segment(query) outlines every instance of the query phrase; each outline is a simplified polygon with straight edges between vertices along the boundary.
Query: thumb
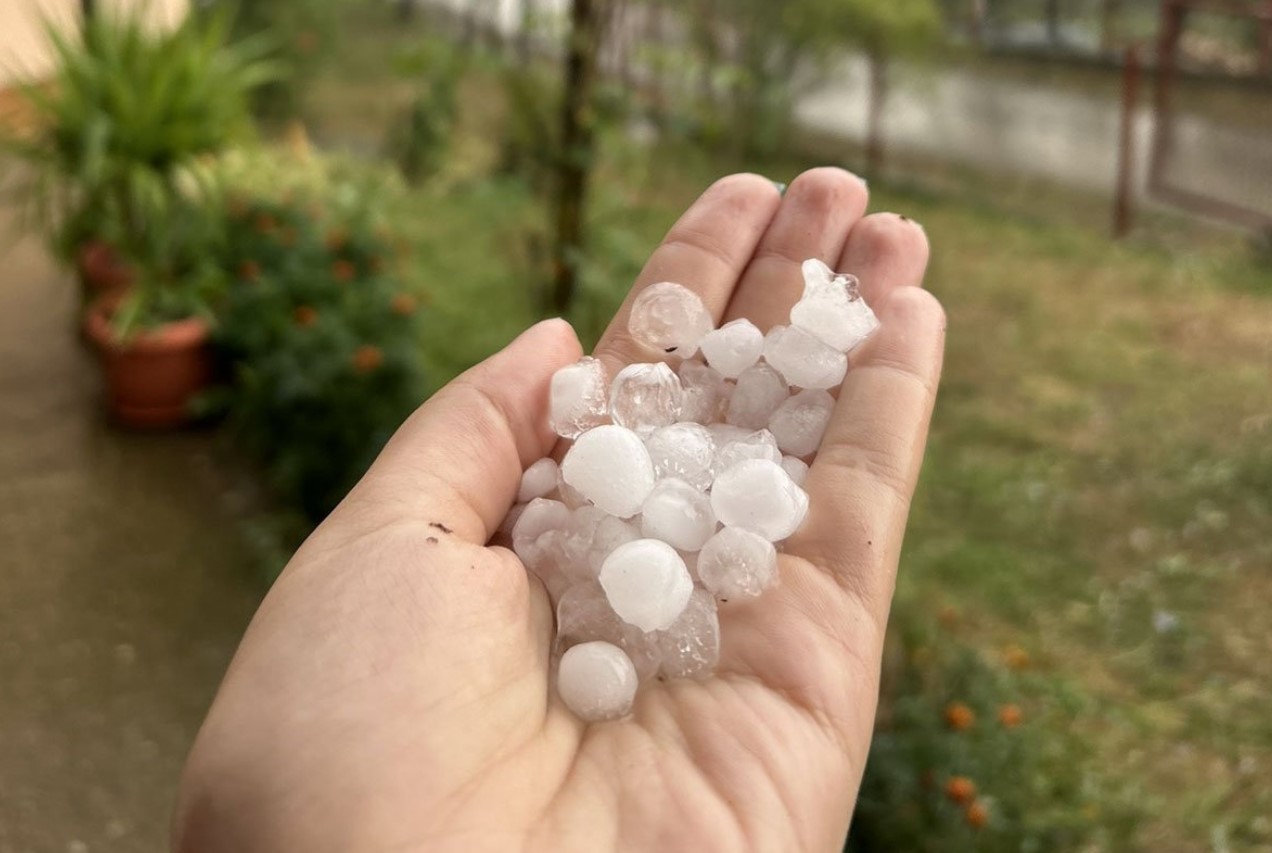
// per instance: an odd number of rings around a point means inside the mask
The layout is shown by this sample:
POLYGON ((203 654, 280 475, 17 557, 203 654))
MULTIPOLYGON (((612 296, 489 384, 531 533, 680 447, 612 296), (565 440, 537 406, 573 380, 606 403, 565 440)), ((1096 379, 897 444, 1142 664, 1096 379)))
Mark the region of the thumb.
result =
POLYGON ((557 438, 548 425, 548 387, 554 371, 580 358, 581 348, 572 328, 565 320, 553 319, 537 323, 496 354, 457 377, 412 414, 398 430, 350 496, 365 510, 370 504, 378 526, 386 520, 409 518, 431 523, 475 544, 485 544, 499 525, 516 494, 524 467, 549 453, 557 438))

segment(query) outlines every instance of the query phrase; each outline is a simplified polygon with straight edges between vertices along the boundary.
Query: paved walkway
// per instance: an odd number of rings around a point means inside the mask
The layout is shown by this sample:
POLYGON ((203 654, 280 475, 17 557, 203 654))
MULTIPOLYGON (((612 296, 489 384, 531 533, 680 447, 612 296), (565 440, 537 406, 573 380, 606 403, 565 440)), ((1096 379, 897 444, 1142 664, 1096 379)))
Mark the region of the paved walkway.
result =
POLYGON ((78 298, 74 285, 54 269, 32 240, 0 244, 0 853, 71 853, 164 850, 176 777, 183 757, 262 589, 219 494, 208 433, 128 434, 104 423, 95 361, 73 332, 78 298))

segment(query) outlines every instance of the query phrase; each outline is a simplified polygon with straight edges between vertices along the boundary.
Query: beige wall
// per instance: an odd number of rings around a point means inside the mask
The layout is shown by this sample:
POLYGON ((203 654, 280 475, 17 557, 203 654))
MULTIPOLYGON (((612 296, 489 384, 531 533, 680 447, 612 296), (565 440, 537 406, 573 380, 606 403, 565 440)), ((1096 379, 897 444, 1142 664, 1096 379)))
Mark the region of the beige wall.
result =
MULTIPOLYGON (((72 27, 79 18, 80 0, 0 0, 0 89, 18 80, 43 77, 50 71, 51 63, 44 36, 44 21, 50 21, 61 27, 72 27)), ((158 23, 170 23, 180 19, 188 5, 187 0, 97 0, 97 6, 106 11, 132 9, 145 6, 158 23)))

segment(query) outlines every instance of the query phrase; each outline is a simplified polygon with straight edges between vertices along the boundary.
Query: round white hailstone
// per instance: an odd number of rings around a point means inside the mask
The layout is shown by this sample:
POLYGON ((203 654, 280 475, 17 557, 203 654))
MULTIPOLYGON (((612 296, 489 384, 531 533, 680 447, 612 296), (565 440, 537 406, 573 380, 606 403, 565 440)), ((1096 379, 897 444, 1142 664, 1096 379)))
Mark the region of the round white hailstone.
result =
POLYGON ((654 485, 653 467, 648 452, 640 438, 630 430, 618 425, 602 425, 582 434, 568 450, 561 464, 561 473, 564 480, 592 503, 612 515, 628 519, 637 513, 654 485))
POLYGON ((695 589, 679 619, 666 630, 658 633, 658 647, 661 653, 661 672, 665 677, 703 679, 713 674, 719 659, 720 637, 716 601, 710 593, 702 589, 695 589))
POLYGON ((690 484, 676 478, 667 478, 658 482, 642 506, 641 527, 643 536, 663 541, 678 550, 691 552, 699 550, 703 544, 715 532, 716 520, 707 495, 690 484))
POLYGON ((726 423, 714 423, 707 426, 717 449, 732 442, 744 439, 751 435, 755 430, 726 423))
POLYGON ((669 544, 655 539, 639 539, 615 548, 603 564, 598 577, 612 608, 623 620, 647 632, 664 629, 671 625, 684 609, 693 589, 693 582, 683 560, 669 544))
POLYGON ((562 533, 562 546, 565 557, 569 563, 572 575, 584 579, 596 576, 594 571, 589 566, 588 557, 593 546, 597 530, 604 519, 612 517, 599 508, 586 503, 572 510, 570 519, 562 533))
POLYGON ((546 496, 556 488, 558 476, 558 465, 552 458, 544 458, 535 462, 525 470, 522 477, 517 498, 518 502, 527 502, 536 498, 541 498, 546 496))
POLYGON ((779 325, 771 328, 765 339, 764 358, 774 368, 779 371, 790 385, 812 389, 824 389, 836 387, 842 383, 847 369, 847 360, 845 354, 828 346, 800 327, 779 325))
POLYGON ((674 477, 685 481, 696 488, 705 491, 710 485, 714 475, 712 467, 715 453, 715 445, 710 431, 699 423, 681 422, 657 429, 646 440, 646 446, 650 454, 656 479, 674 477))
POLYGON ((769 430, 763 429, 745 433, 741 438, 727 442, 717 450, 714 462, 714 471, 721 472, 746 459, 767 459, 774 462, 779 462, 782 455, 775 438, 769 430))
POLYGON ((598 574, 606 558, 619 546, 641 538, 640 528, 637 523, 627 521, 608 514, 597 526, 593 535, 591 547, 587 556, 588 566, 593 575, 598 574))
POLYGON ((643 434, 675 422, 679 419, 683 393, 679 378, 665 363, 633 364, 626 367, 614 378, 610 394, 610 413, 615 423, 643 434))
POLYGON ((873 312, 860 296, 858 279, 850 274, 837 274, 819 260, 811 259, 803 263, 805 287, 802 297, 793 307, 790 314, 791 324, 802 328, 832 348, 842 352, 849 352, 871 335, 880 325, 873 312))
POLYGON ((585 357, 574 364, 565 366, 554 373, 550 385, 550 423, 555 433, 567 438, 574 438, 589 429, 607 422, 608 381, 603 364, 595 358, 585 357))
POLYGON ((777 576, 777 557, 774 545, 764 538, 741 528, 725 527, 705 544, 699 555, 698 567, 701 583, 716 597, 726 600, 733 598, 757 596, 775 583, 777 576))
POLYGON ((748 319, 736 319, 707 334, 700 343, 700 348, 709 365, 726 378, 736 379, 741 373, 755 364, 760 358, 763 348, 763 333, 748 319))
POLYGON ((790 397, 775 410, 769 422, 769 430, 775 438, 778 446, 785 453, 800 457, 810 455, 818 450, 827 427, 834 405, 834 399, 825 390, 804 390, 790 397))
POLYGON ((776 407, 789 396, 788 383, 774 367, 761 363, 746 370, 740 375, 730 398, 726 419, 729 424, 754 430, 767 427, 768 421, 776 407))
POLYGON ((699 296, 684 286, 669 281, 648 286, 639 293, 632 305, 628 326, 630 333, 635 340, 648 348, 686 358, 694 354, 702 337, 712 330, 714 322, 699 296))
POLYGON ((593 641, 574 646, 567 650, 561 658, 558 671, 558 692, 565 705, 581 719, 587 722, 596 722, 625 716, 631 711, 638 683, 638 677, 633 663, 619 647, 603 641, 593 641))
POLYGON ((532 567, 540 563, 543 557, 543 547, 540 540, 546 534, 553 531, 563 531, 569 523, 571 515, 570 511, 562 502, 541 498, 536 498, 526 505, 515 524, 512 531, 513 549, 526 565, 532 567))
POLYGON ((683 361, 677 372, 682 384, 682 393, 681 420, 709 424, 721 417, 727 404, 731 390, 729 383, 715 370, 698 361, 683 361))
POLYGON ((794 483, 802 488, 805 482, 809 472, 809 465, 800 459, 793 456, 788 455, 783 457, 780 463, 782 467, 791 478, 794 483))
POLYGON ((560 596, 556 608, 557 627, 556 650, 560 651, 583 642, 601 640, 622 648, 635 667, 639 680, 643 681, 657 674, 661 660, 661 654, 656 640, 657 634, 647 633, 625 622, 614 613, 599 582, 593 579, 572 586, 560 596))
POLYGON ((754 459, 741 462, 718 475, 711 490, 711 504, 718 520, 727 526, 749 530, 773 542, 783 540, 792 534, 802 522, 808 510, 808 496, 789 476, 779 464, 765 459, 754 459))

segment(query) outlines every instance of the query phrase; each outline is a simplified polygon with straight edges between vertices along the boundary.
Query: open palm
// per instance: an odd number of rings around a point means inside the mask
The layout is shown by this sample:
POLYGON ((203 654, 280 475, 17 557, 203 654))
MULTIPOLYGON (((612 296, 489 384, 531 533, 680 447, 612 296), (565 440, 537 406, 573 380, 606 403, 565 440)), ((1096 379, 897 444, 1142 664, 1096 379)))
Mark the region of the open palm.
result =
MULTIPOLYGON (((543 322, 442 390, 407 421, 360 484, 297 553, 256 614, 197 739, 182 781, 174 839, 182 851, 471 850, 833 850, 842 844, 867 754, 876 703, 881 646, 909 502, 917 476, 940 368, 945 321, 937 302, 918 287, 928 257, 920 227, 894 214, 865 215, 865 184, 841 170, 820 169, 801 174, 784 197, 763 178, 739 174, 716 183, 685 213, 650 259, 633 290, 668 279, 695 289, 719 320, 747 316, 763 329, 783 321, 802 288, 799 262, 811 256, 857 275, 883 326, 855 356, 820 453, 809 475, 810 515, 781 556, 779 585, 759 599, 721 603, 722 651, 718 674, 705 681, 654 681, 643 686, 630 718, 590 725, 575 720, 549 689, 552 611, 546 594, 510 551, 486 545, 515 495, 522 468, 552 450, 545 405, 550 374, 580 356, 577 340, 563 321, 543 322)), ((625 334, 628 299, 595 350, 611 370, 646 358, 625 334)))

